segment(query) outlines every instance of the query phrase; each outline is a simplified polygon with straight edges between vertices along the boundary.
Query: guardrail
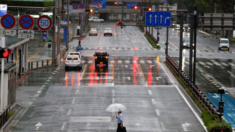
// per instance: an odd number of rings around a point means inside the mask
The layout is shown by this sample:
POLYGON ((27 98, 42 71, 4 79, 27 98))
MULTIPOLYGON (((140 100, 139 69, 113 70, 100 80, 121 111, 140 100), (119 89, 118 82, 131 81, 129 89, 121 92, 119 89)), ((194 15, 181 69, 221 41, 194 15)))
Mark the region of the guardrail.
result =
POLYGON ((4 110, 0 115, 0 128, 2 128, 8 120, 9 119, 8 114, 9 111, 10 113, 10 106, 8 106, 7 109, 4 110))
POLYGON ((146 34, 156 43, 158 43, 157 39, 151 34, 147 31, 146 30, 146 34))
POLYGON ((53 66, 52 63, 52 59, 46 59, 48 60, 44 60, 32 61, 28 62, 28 69, 31 70, 40 68, 44 68, 49 66, 53 66))
POLYGON ((187 87, 188 85, 188 87, 193 94, 201 103, 204 107, 211 115, 216 114, 217 114, 217 108, 216 106, 206 95, 197 85, 194 85, 191 81, 190 83, 188 76, 184 73, 186 72, 179 72, 178 68, 179 68, 178 64, 173 61, 171 57, 167 55, 166 57, 166 61, 170 66, 183 82, 187 87))

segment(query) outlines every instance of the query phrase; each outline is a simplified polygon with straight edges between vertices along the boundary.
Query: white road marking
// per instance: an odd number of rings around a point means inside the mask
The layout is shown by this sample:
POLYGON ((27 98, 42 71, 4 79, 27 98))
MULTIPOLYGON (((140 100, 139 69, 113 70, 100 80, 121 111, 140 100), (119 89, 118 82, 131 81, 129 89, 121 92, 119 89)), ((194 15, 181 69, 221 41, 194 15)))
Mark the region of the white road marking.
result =
POLYGON ((152 94, 151 90, 148 90, 149 95, 153 95, 152 94))
POLYGON ((38 94, 42 93, 40 92, 42 91, 37 91, 38 94))
POLYGON ((125 77, 129 80, 132 78, 129 77, 125 77))
POLYGON ((43 125, 39 122, 40 123, 35 124, 36 129, 34 130, 38 130, 40 126, 41 126, 43 125))
POLYGON ((28 102, 28 105, 32 105, 34 103, 32 102, 28 102))
POLYGON ((75 103, 75 99, 74 97, 71 104, 74 104, 75 103))
POLYGON ((114 63, 114 60, 111 60, 111 63, 114 63))
POLYGON ((222 65, 227 66, 229 65, 223 62, 221 62, 222 65))
MULTIPOLYGON (((85 69, 84 67, 83 70, 83 72, 82 72, 81 76, 82 78, 85 71, 85 69)), ((69 77, 65 77, 65 81, 67 78, 69 77)), ((86 63, 85 67, 88 65, 86 63)))
POLYGON ((82 63, 85 63, 85 60, 82 60, 82 63))
POLYGON ((51 81, 49 80, 48 78, 47 82, 51 81))
POLYGON ((72 110, 70 109, 69 108, 67 115, 68 116, 71 114, 72 110))
POLYGON ((152 61, 150 60, 146 61, 151 64, 152 64, 152 61))
POLYGON ((155 65, 150 65, 150 69, 151 68, 155 65))
POLYGON ((145 62, 143 60, 139 60, 141 61, 139 62, 143 64, 145 62))
POLYGON ((151 99, 152 103, 155 104, 155 100, 153 99, 151 99))
POLYGON ((118 63, 122 63, 122 60, 118 60, 118 63))
MULTIPOLYGON (((199 121, 206 132, 207 132, 207 128, 204 126, 204 122, 202 120, 200 116, 198 116, 196 112, 188 101, 184 95, 180 90, 178 86, 174 83, 175 86, 177 90, 188 106, 194 114, 199 121)), ((171 76, 170 77, 167 71, 166 73, 166 71, 163 67, 161 63, 160 64, 160 65, 165 72, 172 82, 174 82, 171 76)))
POLYGON ((75 94, 79 94, 79 90, 77 90, 75 94))
POLYGON ((155 109, 157 116, 160 116, 160 113, 158 109, 155 109))
POLYGON ((64 122, 61 128, 61 130, 64 130, 65 128, 66 122, 64 122))
POLYGON ((128 65, 125 65, 126 68, 128 68, 128 65))
POLYGON ((125 63, 130 63, 130 61, 128 60, 126 60, 125 63))
POLYGON ((158 80, 163 77, 156 77, 156 80, 158 80))
POLYGON ((187 127, 191 125, 188 123, 184 123, 186 124, 181 124, 183 128, 184 131, 188 131, 187 128, 187 127))
POLYGON ((162 121, 160 124, 160 126, 161 126, 163 131, 165 131, 166 130, 164 125, 162 121))
POLYGON ((36 97, 37 97, 40 95, 38 94, 33 95, 36 97))
POLYGON ((88 63, 91 64, 92 62, 92 60, 89 60, 88 63))

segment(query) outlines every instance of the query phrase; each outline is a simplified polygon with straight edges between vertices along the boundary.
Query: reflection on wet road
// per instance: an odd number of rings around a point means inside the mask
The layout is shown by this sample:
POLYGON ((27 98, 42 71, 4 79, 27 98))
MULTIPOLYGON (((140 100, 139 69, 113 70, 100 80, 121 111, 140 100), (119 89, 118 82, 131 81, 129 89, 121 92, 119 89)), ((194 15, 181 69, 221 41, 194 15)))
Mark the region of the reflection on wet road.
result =
POLYGON ((166 74, 161 67, 160 61, 159 57, 140 57, 135 56, 131 57, 110 57, 109 60, 109 66, 107 69, 106 67, 100 68, 95 68, 93 58, 88 57, 84 57, 83 63, 83 67, 80 71, 75 69, 71 69, 65 72, 63 68, 58 72, 58 76, 56 77, 56 81, 62 81, 64 86, 78 86, 82 85, 87 86, 95 86, 102 85, 107 86, 130 85, 142 85, 146 86, 161 85, 172 85, 172 84, 166 74))

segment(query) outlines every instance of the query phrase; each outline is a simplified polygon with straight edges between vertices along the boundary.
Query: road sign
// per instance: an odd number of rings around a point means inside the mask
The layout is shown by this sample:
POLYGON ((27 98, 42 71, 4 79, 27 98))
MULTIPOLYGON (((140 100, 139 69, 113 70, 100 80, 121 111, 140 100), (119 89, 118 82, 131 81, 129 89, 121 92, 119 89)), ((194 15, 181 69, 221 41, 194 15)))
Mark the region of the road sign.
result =
POLYGON ((155 12, 155 5, 152 5, 152 12, 155 12))
POLYGON ((97 9, 106 9, 106 5, 107 1, 105 0, 92 0, 91 3, 92 4, 98 5, 97 6, 93 8, 97 9))
POLYGON ((16 34, 16 30, 0 30, 0 35, 4 35, 15 36, 16 34))
POLYGON ((146 26, 171 26, 171 12, 146 12, 146 16, 145 23, 146 26))
POLYGON ((74 3, 72 7, 74 8, 72 9, 78 9, 79 7, 80 6, 76 3, 75 4, 74 3))
POLYGON ((8 14, 4 15, 1 19, 1 25, 6 29, 10 29, 14 27, 16 23, 15 17, 14 16, 10 14, 8 14))
POLYGON ((42 16, 38 19, 37 23, 38 27, 42 30, 47 30, 51 28, 52 24, 51 18, 47 16, 42 16))
POLYGON ((80 9, 84 9, 85 8, 85 4, 84 3, 80 3, 79 6, 80 9))
POLYGON ((20 17, 19 22, 20 27, 27 30, 28 29, 32 28, 34 24, 34 19, 29 15, 24 15, 20 17))
POLYGON ((85 11, 85 9, 80 9, 76 10, 72 10, 73 13, 84 13, 85 11))
POLYGON ((18 38, 25 38, 34 39, 34 30, 18 30, 18 38))
POLYGON ((132 7, 137 6, 137 3, 135 2, 127 2, 127 8, 134 8, 132 7))

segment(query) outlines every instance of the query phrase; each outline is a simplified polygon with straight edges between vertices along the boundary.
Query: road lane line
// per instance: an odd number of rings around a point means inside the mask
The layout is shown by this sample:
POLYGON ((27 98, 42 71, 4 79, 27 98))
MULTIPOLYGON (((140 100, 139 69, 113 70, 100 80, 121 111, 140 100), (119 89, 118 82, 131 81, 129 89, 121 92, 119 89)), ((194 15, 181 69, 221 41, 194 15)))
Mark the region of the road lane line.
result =
POLYGON ((155 109, 157 116, 160 116, 159 110, 157 109, 155 109))
POLYGON ((152 94, 151 90, 148 90, 149 95, 153 95, 152 94))
POLYGON ((161 126, 163 131, 165 131, 166 130, 164 125, 162 121, 160 124, 160 126, 161 126))
POLYGON ((81 80, 83 80, 86 72, 87 70, 88 65, 86 64, 84 71, 82 72, 82 76, 81 80))
POLYGON ((112 67, 112 80, 114 80, 114 64, 112 67))
POLYGON ((61 128, 61 130, 64 130, 65 128, 66 122, 64 122, 61 128))
POLYGON ((138 65, 140 70, 142 74, 143 79, 146 81, 144 74, 140 65, 139 63, 138 65))
POLYGON ((179 48, 174 44, 172 42, 168 42, 177 49, 179 48))
POLYGON ((153 99, 151 99, 152 103, 155 104, 155 100, 153 99))
POLYGON ((79 94, 79 90, 77 90, 75 94, 79 94))
MULTIPOLYGON (((202 120, 200 116, 198 116, 196 112, 188 101, 184 95, 180 90, 178 86, 174 83, 173 83, 175 86, 177 90, 183 99, 194 114, 199 121, 206 132, 207 132, 207 128, 204 126, 204 122, 202 120)), ((165 67, 164 69, 161 63, 160 64, 160 65, 165 72, 172 82, 174 82, 172 78, 169 74, 170 73, 166 72, 165 67)))
POLYGON ((71 104, 74 104, 75 103, 75 99, 74 97, 71 104))
POLYGON ((45 46, 34 54, 30 57, 28 58, 28 62, 29 61, 35 56, 39 53, 45 48, 46 48, 46 44, 45 46))
POLYGON ((70 108, 67 114, 68 117, 71 113, 71 110, 70 108))
POLYGON ((218 50, 208 45, 206 46, 209 47, 209 48, 215 50, 216 51, 218 50))

